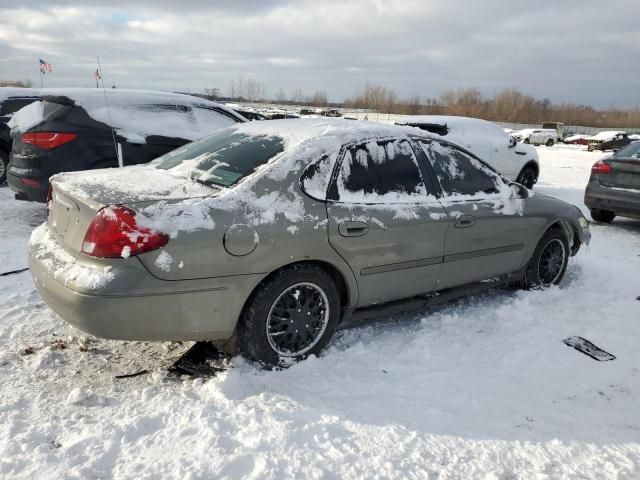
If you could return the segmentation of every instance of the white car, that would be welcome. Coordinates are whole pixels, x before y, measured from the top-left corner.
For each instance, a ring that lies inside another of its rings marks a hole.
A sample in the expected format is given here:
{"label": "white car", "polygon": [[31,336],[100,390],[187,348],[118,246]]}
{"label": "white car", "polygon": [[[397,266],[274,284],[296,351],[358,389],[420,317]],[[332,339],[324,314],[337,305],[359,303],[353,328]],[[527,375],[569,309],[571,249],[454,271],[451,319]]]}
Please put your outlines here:
{"label": "white car", "polygon": [[531,189],[538,179],[540,170],[538,153],[532,146],[519,143],[496,124],[485,120],[473,118],[452,116],[426,115],[422,116],[407,116],[395,122],[397,124],[417,127],[438,134],[443,137],[467,148],[506,177]]}
{"label": "white car", "polygon": [[549,147],[553,146],[556,142],[557,138],[557,130],[553,129],[524,129],[514,133],[513,136],[520,142],[527,144],[538,145],[545,145]]}

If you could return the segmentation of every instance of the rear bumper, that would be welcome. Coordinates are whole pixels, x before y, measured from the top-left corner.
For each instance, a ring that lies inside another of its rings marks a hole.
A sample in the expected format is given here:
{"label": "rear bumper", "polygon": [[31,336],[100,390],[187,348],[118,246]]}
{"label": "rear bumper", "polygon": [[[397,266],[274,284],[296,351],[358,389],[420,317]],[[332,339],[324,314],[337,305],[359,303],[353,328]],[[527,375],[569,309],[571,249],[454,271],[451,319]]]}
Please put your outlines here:
{"label": "rear bumper", "polygon": [[[46,223],[35,231],[29,244],[29,264],[36,288],[48,306],[67,322],[80,330],[99,337],[120,340],[161,341],[200,340],[223,340],[232,336],[246,299],[261,279],[262,275],[247,275],[183,281],[162,281],[151,276],[137,258],[107,260],[101,259],[93,260],[74,257],[59,246],[53,247],[64,251],[59,255],[42,252],[52,248],[49,244],[43,249],[43,232],[38,229],[48,230]],[[97,278],[107,270],[109,274],[105,280],[87,283],[86,279],[93,275]],[[52,242],[50,235],[45,241]],[[79,274],[77,268],[83,268]]]}
{"label": "rear bumper", "polygon": [[597,181],[591,180],[588,184],[585,193],[584,203],[588,208],[611,211],[617,215],[635,218],[640,218],[640,193],[633,190],[607,188],[600,185]]}
{"label": "rear bumper", "polygon": [[49,182],[48,177],[44,177],[34,176],[27,171],[23,171],[15,168],[11,166],[7,171],[7,181],[10,187],[16,194],[16,199],[46,203],[49,186]]}

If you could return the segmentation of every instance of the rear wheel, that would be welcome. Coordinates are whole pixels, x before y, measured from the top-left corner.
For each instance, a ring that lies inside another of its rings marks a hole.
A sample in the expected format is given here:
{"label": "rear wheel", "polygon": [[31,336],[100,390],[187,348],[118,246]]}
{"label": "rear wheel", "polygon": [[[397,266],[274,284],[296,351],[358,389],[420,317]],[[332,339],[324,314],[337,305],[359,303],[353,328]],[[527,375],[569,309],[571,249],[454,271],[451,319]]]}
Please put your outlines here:
{"label": "rear wheel", "polygon": [[546,287],[559,284],[564,276],[568,262],[569,254],[569,247],[567,239],[561,230],[553,229],[545,233],[536,248],[526,270],[524,282],[525,288],[537,288]]}
{"label": "rear wheel", "polygon": [[340,296],[337,288],[331,277],[321,268],[315,265],[301,265],[281,270],[258,287],[246,305],[238,329],[239,342],[242,353],[269,367],[282,366],[322,351],[332,338],[340,315]]}
{"label": "rear wheel", "polygon": [[615,217],[615,213],[611,211],[595,209],[591,209],[590,212],[592,217],[594,221],[605,223],[611,223]]}
{"label": "rear wheel", "polygon": [[4,151],[0,149],[0,185],[4,184],[5,180],[6,182],[6,177],[8,168],[9,158],[8,154]]}
{"label": "rear wheel", "polygon": [[546,143],[547,148],[548,147],[552,147],[554,145],[554,141],[553,139],[549,139]]}
{"label": "rear wheel", "polygon": [[537,171],[533,165],[526,165],[520,173],[516,180],[517,183],[519,183],[529,189],[532,189],[537,181],[538,176]]}
{"label": "rear wheel", "polygon": [[523,142],[523,143],[527,144],[531,143],[530,142],[529,138],[525,138]]}

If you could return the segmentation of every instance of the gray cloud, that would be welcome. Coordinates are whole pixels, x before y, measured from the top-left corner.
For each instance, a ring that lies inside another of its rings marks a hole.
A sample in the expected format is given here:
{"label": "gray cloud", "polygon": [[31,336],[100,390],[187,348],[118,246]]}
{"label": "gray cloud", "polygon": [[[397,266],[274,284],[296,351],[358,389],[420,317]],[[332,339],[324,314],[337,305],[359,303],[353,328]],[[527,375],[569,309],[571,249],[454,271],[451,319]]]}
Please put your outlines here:
{"label": "gray cloud", "polygon": [[214,86],[227,90],[230,80],[240,75],[263,81],[272,93],[279,89],[327,90],[330,98],[339,101],[370,80],[393,88],[402,96],[412,95],[437,96],[448,88],[476,86],[489,95],[504,87],[515,87],[539,97],[604,106],[640,106],[640,93],[636,81],[640,76],[640,44],[635,1],[611,0],[606,5],[592,1],[567,0],[548,5],[540,2],[484,0],[419,1],[415,0],[289,1],[210,2],[202,0],[188,2],[125,0],[72,2],[68,0],[23,1],[18,8],[2,0],[0,4],[0,78],[38,78],[37,58],[42,57],[54,65],[54,73],[46,77],[47,86],[91,86],[96,54],[101,58],[106,81],[122,87],[171,89],[193,91]]}

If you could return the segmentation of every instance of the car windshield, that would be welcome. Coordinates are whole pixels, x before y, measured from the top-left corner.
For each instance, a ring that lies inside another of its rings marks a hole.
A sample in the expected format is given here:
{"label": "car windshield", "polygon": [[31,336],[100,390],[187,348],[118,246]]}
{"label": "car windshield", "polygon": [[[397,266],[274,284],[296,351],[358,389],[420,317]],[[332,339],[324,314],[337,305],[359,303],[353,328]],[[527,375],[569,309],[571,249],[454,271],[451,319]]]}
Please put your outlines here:
{"label": "car windshield", "polygon": [[158,159],[155,167],[166,170],[175,169],[194,180],[210,186],[216,185],[226,187],[231,186],[252,173],[259,167],[284,151],[284,140],[278,136],[256,135],[250,135],[230,129],[221,131],[197,141],[186,145]]}
{"label": "car windshield", "polygon": [[636,159],[640,158],[640,141],[635,141],[620,150],[613,155],[614,157],[623,158],[632,158]]}

